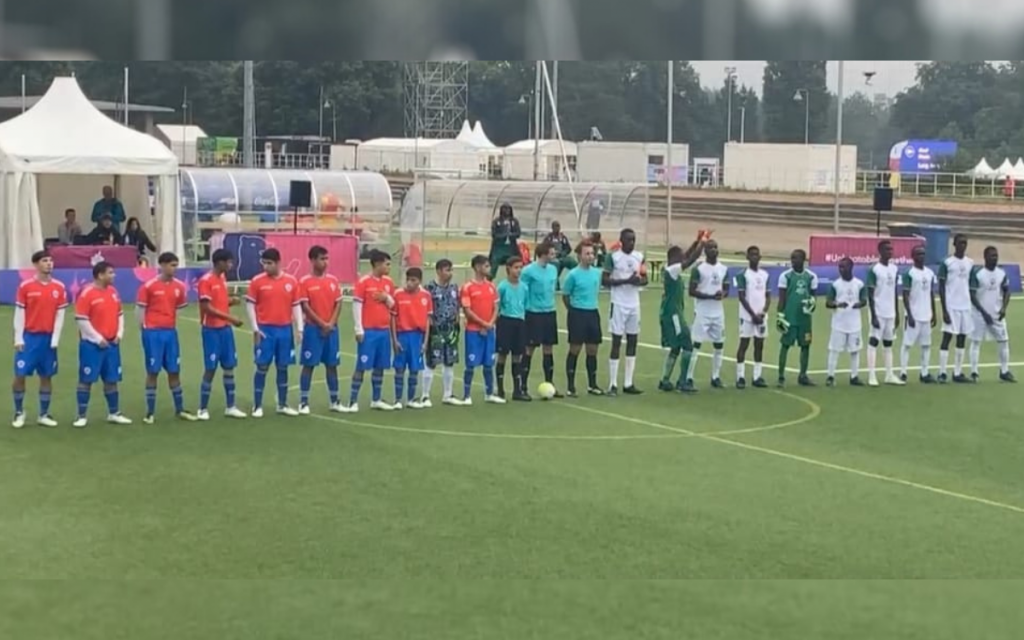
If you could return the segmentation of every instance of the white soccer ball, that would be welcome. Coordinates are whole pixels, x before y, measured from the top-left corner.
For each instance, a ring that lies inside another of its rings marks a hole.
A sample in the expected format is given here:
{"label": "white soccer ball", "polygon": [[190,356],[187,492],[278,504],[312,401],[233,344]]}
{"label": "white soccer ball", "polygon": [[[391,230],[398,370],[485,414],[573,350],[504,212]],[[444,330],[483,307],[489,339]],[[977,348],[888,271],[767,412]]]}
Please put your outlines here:
{"label": "white soccer ball", "polygon": [[554,398],[556,392],[556,388],[552,383],[546,382],[541,382],[537,389],[538,396],[545,401]]}

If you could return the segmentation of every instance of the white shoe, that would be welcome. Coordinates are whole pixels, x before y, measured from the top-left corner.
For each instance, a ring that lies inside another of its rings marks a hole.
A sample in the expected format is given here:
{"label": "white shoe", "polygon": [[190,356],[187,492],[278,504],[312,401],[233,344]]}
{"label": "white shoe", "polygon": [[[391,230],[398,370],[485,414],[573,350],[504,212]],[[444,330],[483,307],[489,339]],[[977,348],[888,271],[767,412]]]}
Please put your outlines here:
{"label": "white shoe", "polygon": [[340,403],[333,403],[329,408],[330,411],[336,413],[348,413],[350,412],[348,407]]}
{"label": "white shoe", "polygon": [[887,375],[885,382],[886,385],[897,386],[904,386],[907,384],[901,380],[901,379],[894,375]]}
{"label": "white shoe", "polygon": [[82,428],[86,427],[88,422],[86,417],[77,417],[72,424],[73,427],[78,428]]}
{"label": "white shoe", "polygon": [[52,428],[58,426],[58,423],[52,416],[45,414],[38,416],[37,425],[44,427]]}
{"label": "white shoe", "polygon": [[407,403],[406,408],[414,410],[420,410],[424,408],[424,406],[421,401],[413,400]]}
{"label": "white shoe", "polygon": [[395,407],[383,401],[373,401],[370,406],[371,410],[384,411],[394,411]]}
{"label": "white shoe", "polygon": [[469,407],[473,405],[473,403],[471,397],[466,398],[459,401],[459,405],[465,407]]}
{"label": "white shoe", "polygon": [[298,414],[301,415],[306,416],[311,414],[311,410],[308,404],[301,404],[298,409]]}
{"label": "white shoe", "polygon": [[143,418],[142,422],[147,425],[153,425],[155,422],[155,417],[152,415],[148,415]]}
{"label": "white shoe", "polygon": [[200,409],[196,415],[197,420],[202,421],[210,421],[210,416],[209,411],[205,409]]}
{"label": "white shoe", "polygon": [[129,425],[134,422],[129,418],[120,413],[115,414],[111,414],[107,416],[107,422],[112,424],[125,425]]}
{"label": "white shoe", "polygon": [[429,397],[425,397],[420,400],[420,404],[422,408],[426,409],[428,408],[432,408],[432,402]]}
{"label": "white shoe", "polygon": [[251,413],[251,417],[259,419],[264,417],[264,412],[262,407],[255,407]]}
{"label": "white shoe", "polygon": [[461,400],[452,396],[453,397],[447,397],[443,399],[443,404],[451,406],[464,406],[464,402]]}
{"label": "white shoe", "polygon": [[348,406],[346,412],[352,414],[359,413],[359,406],[357,403]]}
{"label": "white shoe", "polygon": [[491,404],[503,405],[507,403],[505,399],[499,396],[495,395],[490,395],[485,398],[485,402]]}
{"label": "white shoe", "polygon": [[180,420],[190,422],[194,422],[198,421],[197,415],[187,411],[180,411],[176,417]]}
{"label": "white shoe", "polygon": [[299,411],[293,408],[286,406],[277,407],[276,412],[278,415],[282,415],[291,417],[295,417],[300,415]]}
{"label": "white shoe", "polygon": [[400,402],[398,402],[393,405],[392,406],[394,411],[400,411],[404,410],[405,406]]}
{"label": "white shoe", "polygon": [[874,376],[869,377],[868,385],[871,387],[880,387],[878,379]]}
{"label": "white shoe", "polygon": [[26,420],[24,412],[15,414],[11,424],[13,428],[20,429],[25,426]]}
{"label": "white shoe", "polygon": [[[225,417],[236,419],[244,419],[248,417],[247,414],[236,407],[227,407],[224,413]],[[260,415],[255,417],[262,417],[262,410],[260,410]]]}

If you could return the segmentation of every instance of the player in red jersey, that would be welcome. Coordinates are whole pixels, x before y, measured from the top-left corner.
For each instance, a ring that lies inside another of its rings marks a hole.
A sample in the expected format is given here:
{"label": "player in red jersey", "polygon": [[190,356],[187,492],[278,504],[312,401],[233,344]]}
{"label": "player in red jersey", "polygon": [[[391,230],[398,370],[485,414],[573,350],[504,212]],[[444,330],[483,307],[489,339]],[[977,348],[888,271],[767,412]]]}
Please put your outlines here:
{"label": "player in red jersey", "polygon": [[36,276],[21,283],[17,291],[14,315],[14,347],[15,353],[13,390],[14,408],[13,428],[22,428],[25,424],[24,399],[26,391],[26,377],[33,375],[39,376],[39,416],[36,423],[45,427],[56,427],[57,422],[49,413],[52,391],[52,378],[58,371],[57,349],[68,303],[66,290],[62,283],[52,278],[53,262],[48,251],[38,251],[31,257],[36,270]]}
{"label": "player in red jersey", "polygon": [[505,399],[496,394],[494,388],[494,367],[496,356],[496,326],[498,315],[499,296],[495,285],[488,277],[490,266],[487,256],[479,255],[473,257],[471,263],[474,273],[474,278],[462,286],[461,302],[466,319],[465,345],[466,349],[466,364],[464,374],[464,396],[462,402],[462,406],[470,406],[472,402],[470,393],[476,368],[481,366],[485,383],[485,401],[492,404],[505,404]]}
{"label": "player in red jersey", "polygon": [[419,267],[412,267],[407,270],[405,287],[394,294],[395,312],[393,317],[392,334],[394,357],[394,377],[396,409],[401,409],[404,395],[405,375],[408,369],[408,402],[405,406],[414,409],[422,409],[426,407],[418,396],[417,382],[420,372],[424,370],[424,359],[431,316],[433,312],[433,297],[421,287],[423,272]]}
{"label": "player in red jersey", "polygon": [[340,363],[340,340],[338,322],[342,300],[342,290],[338,279],[327,272],[329,261],[327,249],[321,246],[312,246],[308,253],[312,273],[299,280],[301,304],[305,319],[300,357],[302,368],[300,380],[300,414],[306,415],[310,414],[309,401],[313,372],[316,366],[323,365],[326,370],[326,381],[330,398],[330,411],[345,412],[345,407],[340,403],[338,367]]}
{"label": "player in red jersey", "polygon": [[136,314],[140,325],[147,377],[145,382],[147,411],[143,420],[144,424],[154,424],[158,377],[161,370],[167,372],[168,383],[173,399],[176,414],[181,420],[196,421],[196,416],[184,409],[184,401],[180,378],[180,345],[176,326],[178,310],[187,307],[187,286],[175,277],[179,262],[177,256],[169,251],[158,256],[159,275],[144,283],[138,291],[136,302]]}
{"label": "player in red jersey", "polygon": [[352,380],[348,412],[358,412],[358,397],[366,370],[371,372],[372,394],[371,409],[389,411],[394,409],[393,405],[384,402],[381,397],[384,370],[391,367],[391,315],[395,305],[394,300],[395,286],[390,277],[390,256],[381,250],[371,250],[369,257],[372,273],[361,278],[355,288],[353,299],[353,314],[357,344],[357,360]]}
{"label": "player in red jersey", "polygon": [[256,371],[254,375],[254,406],[251,416],[257,418],[263,418],[262,402],[267,373],[271,363],[275,363],[277,376],[277,414],[292,416],[300,415],[297,410],[287,405],[288,387],[288,367],[295,362],[295,335],[292,327],[301,337],[302,327],[301,299],[298,280],[280,269],[281,256],[277,249],[270,248],[261,253],[261,261],[264,271],[251,280],[246,298],[248,315],[253,328]]}
{"label": "player in red jersey", "polygon": [[211,255],[212,270],[200,278],[198,284],[201,329],[204,357],[204,372],[200,393],[200,408],[197,414],[199,420],[206,421],[210,419],[208,408],[214,378],[218,367],[221,367],[226,402],[225,417],[240,419],[247,418],[246,414],[237,407],[235,397],[236,385],[234,371],[237,365],[237,352],[235,344],[233,329],[244,325],[243,321],[230,313],[230,307],[240,303],[240,299],[229,294],[226,275],[233,267],[234,257],[227,249],[218,249]]}
{"label": "player in red jersey", "polygon": [[113,266],[102,260],[93,267],[93,284],[85,288],[75,302],[76,322],[80,333],[79,352],[79,381],[77,391],[78,415],[72,426],[80,428],[87,426],[87,413],[92,384],[102,379],[108,410],[107,422],[124,425],[131,424],[131,419],[120,413],[118,385],[122,376],[120,344],[124,331],[124,320],[121,301],[113,284],[115,275]]}

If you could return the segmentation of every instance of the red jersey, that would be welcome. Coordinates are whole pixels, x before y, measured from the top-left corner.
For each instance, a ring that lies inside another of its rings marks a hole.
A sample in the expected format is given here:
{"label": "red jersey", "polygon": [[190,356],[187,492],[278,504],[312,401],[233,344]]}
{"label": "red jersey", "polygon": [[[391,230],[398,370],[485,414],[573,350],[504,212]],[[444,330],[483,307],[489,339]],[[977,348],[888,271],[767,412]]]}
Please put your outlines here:
{"label": "red jersey", "polygon": [[34,278],[21,282],[16,295],[16,305],[25,311],[25,333],[53,334],[57,313],[68,306],[67,294],[64,284],[54,279],[46,282]]}
{"label": "red jersey", "polygon": [[414,292],[410,292],[403,288],[394,294],[396,313],[396,328],[398,332],[420,331],[425,333],[429,327],[429,317],[433,310],[433,300],[431,295],[421,288]]}
{"label": "red jersey", "polygon": [[[202,276],[198,282],[198,290],[199,300],[208,302],[211,308],[225,314],[229,314],[230,299],[225,276],[211,271]],[[222,328],[231,325],[228,321],[203,312],[200,306],[200,321],[203,326],[211,328]]]}
{"label": "red jersey", "polygon": [[138,292],[136,304],[143,308],[143,329],[176,329],[177,310],[187,306],[187,287],[183,282],[175,278],[168,281],[158,278],[153,278],[141,286]]}
{"label": "red jersey", "polygon": [[[499,298],[496,288],[492,282],[486,281],[470,281],[463,285],[461,292],[461,303],[463,308],[471,310],[480,320],[490,321],[494,318]],[[467,317],[466,331],[479,331],[484,328]]]}
{"label": "red jersey", "polygon": [[292,276],[288,274],[282,274],[273,278],[262,272],[251,280],[246,298],[250,302],[254,303],[257,323],[262,326],[287,326],[291,324],[293,317],[293,307],[300,304],[301,299],[298,281]]}
{"label": "red jersey", "polygon": [[[339,305],[342,298],[342,290],[338,279],[332,275],[316,276],[311,274],[303,277],[300,281],[300,299],[307,302],[311,311],[321,320],[325,322],[329,321],[333,316],[336,305]],[[312,325],[312,323],[307,316],[306,323]]]}
{"label": "red jersey", "polygon": [[112,286],[101,288],[95,285],[88,285],[75,302],[76,320],[88,320],[101,337],[110,342],[114,341],[117,337],[122,314],[121,302],[118,296],[116,289]]}
{"label": "red jersey", "polygon": [[362,303],[362,326],[364,330],[389,330],[391,322],[391,310],[386,303],[375,299],[376,294],[383,293],[389,296],[393,296],[395,292],[395,286],[392,280],[386,276],[378,278],[372,275],[367,275],[362,277],[356,285],[354,292],[354,301]]}

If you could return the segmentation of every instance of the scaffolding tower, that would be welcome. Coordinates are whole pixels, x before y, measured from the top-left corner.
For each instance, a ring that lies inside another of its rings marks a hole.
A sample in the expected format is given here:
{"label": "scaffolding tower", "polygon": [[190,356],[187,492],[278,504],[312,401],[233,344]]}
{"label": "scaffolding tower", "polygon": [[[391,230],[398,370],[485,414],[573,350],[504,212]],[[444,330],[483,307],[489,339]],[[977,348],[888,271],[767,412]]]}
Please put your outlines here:
{"label": "scaffolding tower", "polygon": [[411,138],[455,138],[459,133],[463,123],[468,118],[468,81],[469,63],[465,61],[421,61],[404,63],[403,84],[404,108],[404,136]]}

